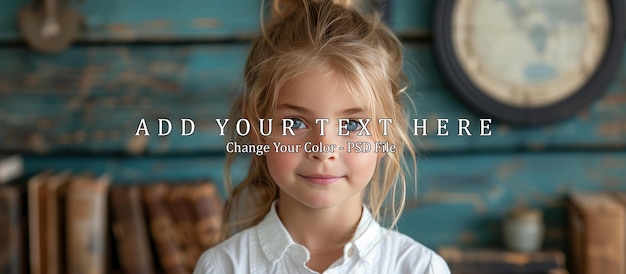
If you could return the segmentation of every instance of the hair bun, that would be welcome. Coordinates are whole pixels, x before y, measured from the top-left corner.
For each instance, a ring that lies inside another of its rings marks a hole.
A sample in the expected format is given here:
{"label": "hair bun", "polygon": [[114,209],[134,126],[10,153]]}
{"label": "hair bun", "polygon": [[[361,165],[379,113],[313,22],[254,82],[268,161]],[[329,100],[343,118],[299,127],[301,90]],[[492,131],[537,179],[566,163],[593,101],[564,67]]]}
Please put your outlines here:
{"label": "hair bun", "polygon": [[274,0],[273,5],[273,17],[282,17],[284,16],[292,13],[299,8],[303,8],[303,2],[306,0]]}

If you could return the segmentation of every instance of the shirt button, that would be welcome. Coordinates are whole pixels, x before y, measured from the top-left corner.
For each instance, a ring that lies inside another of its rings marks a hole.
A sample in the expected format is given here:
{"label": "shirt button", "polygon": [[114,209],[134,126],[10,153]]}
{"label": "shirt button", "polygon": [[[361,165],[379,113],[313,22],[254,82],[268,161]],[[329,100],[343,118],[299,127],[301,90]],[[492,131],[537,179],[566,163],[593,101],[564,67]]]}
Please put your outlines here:
{"label": "shirt button", "polygon": [[348,256],[351,257],[353,256],[354,252],[354,247],[350,247],[348,251]]}

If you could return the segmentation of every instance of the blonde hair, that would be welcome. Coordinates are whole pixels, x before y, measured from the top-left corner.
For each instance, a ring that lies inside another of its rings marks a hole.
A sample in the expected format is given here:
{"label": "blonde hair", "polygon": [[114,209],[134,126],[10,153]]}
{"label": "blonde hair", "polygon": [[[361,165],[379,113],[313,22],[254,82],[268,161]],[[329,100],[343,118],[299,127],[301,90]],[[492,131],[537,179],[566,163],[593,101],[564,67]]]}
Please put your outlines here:
{"label": "blonde hair", "polygon": [[[245,68],[245,90],[236,101],[230,113],[230,121],[236,121],[243,118],[254,121],[273,115],[276,108],[278,93],[286,82],[305,72],[321,68],[328,68],[344,77],[354,98],[363,105],[375,122],[379,118],[392,118],[387,137],[378,130],[373,131],[374,138],[396,145],[398,152],[388,154],[379,161],[376,172],[367,187],[364,199],[374,218],[379,221],[388,220],[391,227],[395,226],[404,208],[406,192],[405,151],[413,158],[413,170],[416,170],[415,152],[407,132],[408,128],[403,106],[403,97],[407,88],[407,81],[402,69],[402,45],[389,28],[382,23],[378,15],[366,16],[357,11],[353,0],[334,1],[294,0],[276,0],[273,5],[272,18],[262,29],[262,35],[254,40]],[[229,195],[224,208],[224,237],[259,223],[271,208],[272,202],[278,198],[279,189],[272,179],[267,168],[265,157],[253,157],[247,177],[232,189],[231,168],[236,154],[228,154],[225,166],[225,182]],[[262,140],[257,123],[251,123],[252,128],[250,136],[237,136],[231,122],[229,141],[252,144],[252,140]]]}

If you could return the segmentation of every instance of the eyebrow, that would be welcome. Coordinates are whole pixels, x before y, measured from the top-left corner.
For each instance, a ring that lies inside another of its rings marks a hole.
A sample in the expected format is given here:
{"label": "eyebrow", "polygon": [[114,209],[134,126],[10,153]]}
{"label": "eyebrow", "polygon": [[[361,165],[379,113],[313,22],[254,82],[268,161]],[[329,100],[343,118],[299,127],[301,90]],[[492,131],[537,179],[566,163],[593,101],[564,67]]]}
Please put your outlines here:
{"label": "eyebrow", "polygon": [[[310,110],[304,107],[288,104],[282,104],[277,106],[277,109],[287,109],[292,110],[309,115],[313,112]],[[364,114],[365,112],[362,108],[356,107],[355,108],[351,108],[343,110],[338,113],[337,112],[338,116],[348,116],[356,114]]]}

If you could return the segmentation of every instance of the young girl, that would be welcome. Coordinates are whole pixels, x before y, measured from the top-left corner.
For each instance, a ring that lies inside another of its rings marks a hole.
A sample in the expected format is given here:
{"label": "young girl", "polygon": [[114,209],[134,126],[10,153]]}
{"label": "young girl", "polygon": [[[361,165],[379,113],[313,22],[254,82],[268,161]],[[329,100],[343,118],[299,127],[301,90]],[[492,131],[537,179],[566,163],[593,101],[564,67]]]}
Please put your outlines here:
{"label": "young girl", "polygon": [[[415,164],[415,154],[409,138],[402,102],[406,87],[402,70],[401,43],[379,20],[362,16],[349,1],[275,0],[272,19],[263,29],[263,35],[254,41],[245,69],[245,91],[235,103],[230,118],[232,127],[240,119],[247,119],[253,127],[249,135],[239,136],[231,126],[231,141],[241,144],[269,145],[269,153],[253,157],[247,178],[232,190],[225,207],[225,233],[233,235],[220,244],[208,250],[201,257],[193,273],[449,273],[448,267],[440,256],[407,236],[381,226],[377,220],[388,220],[391,228],[395,226],[404,207],[406,184],[403,167],[405,153],[410,155]],[[226,184],[230,187],[230,168],[235,154],[228,154],[226,168]]]}

